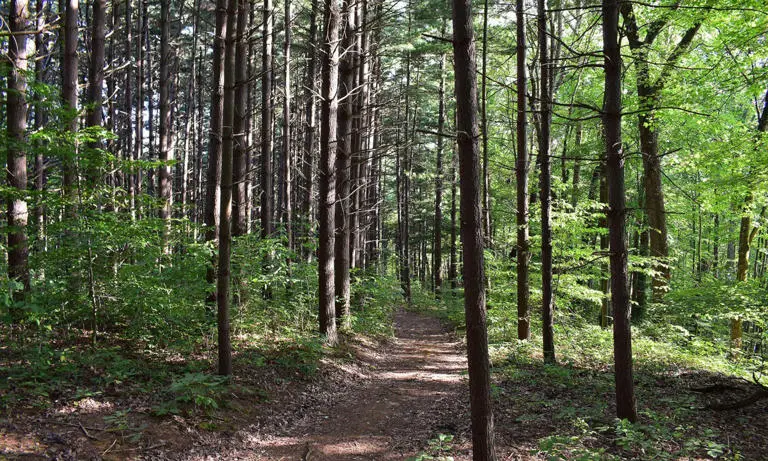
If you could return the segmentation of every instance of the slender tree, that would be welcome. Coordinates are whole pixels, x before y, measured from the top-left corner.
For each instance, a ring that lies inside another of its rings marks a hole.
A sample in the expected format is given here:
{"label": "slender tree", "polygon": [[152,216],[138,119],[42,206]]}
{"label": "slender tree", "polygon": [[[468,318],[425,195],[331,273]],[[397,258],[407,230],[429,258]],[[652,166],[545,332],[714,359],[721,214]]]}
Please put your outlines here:
{"label": "slender tree", "polygon": [[453,0],[453,37],[458,148],[461,194],[461,230],[463,241],[464,304],[465,308],[473,452],[473,461],[495,461],[493,422],[486,320],[482,217],[480,205],[480,180],[479,147],[476,60],[472,21],[471,0]]}
{"label": "slender tree", "polygon": [[[91,38],[91,50],[88,74],[87,101],[88,105],[86,117],[86,125],[90,127],[102,127],[103,113],[103,92],[105,57],[106,17],[106,0],[94,0],[92,11]],[[97,184],[101,160],[99,155],[92,153],[86,166],[89,184],[93,186]],[[100,143],[94,143],[92,147],[101,147]]]}
{"label": "slender tree", "polygon": [[543,348],[545,362],[555,362],[554,336],[553,329],[554,307],[552,277],[553,269],[552,265],[551,180],[550,136],[551,122],[551,66],[549,52],[549,39],[547,29],[547,0],[538,0],[537,6],[538,38],[539,45],[540,77],[539,87],[540,91],[540,124],[539,134],[540,182],[541,215],[542,305]]}
{"label": "slender tree", "polygon": [[31,27],[28,0],[10,0],[10,33],[15,34],[8,44],[8,57],[12,65],[8,81],[7,103],[6,107],[8,143],[7,154],[7,182],[15,194],[7,199],[8,209],[7,213],[8,231],[8,278],[22,285],[20,290],[14,290],[13,295],[16,300],[22,300],[30,289],[30,282],[27,228],[28,221],[26,139],[28,106],[27,95],[27,76],[30,40],[29,33]]}
{"label": "slender tree", "polygon": [[337,133],[336,177],[336,190],[337,194],[335,212],[336,235],[335,242],[335,280],[336,302],[336,320],[345,322],[349,319],[350,299],[350,246],[351,240],[350,221],[350,173],[352,166],[352,153],[353,92],[355,87],[355,70],[354,66],[355,46],[355,8],[353,0],[345,0],[344,5],[344,30],[341,46],[342,55],[339,65],[339,99]]}
{"label": "slender tree", "polygon": [[218,312],[217,318],[218,332],[218,374],[227,376],[232,373],[229,312],[230,298],[231,260],[232,199],[233,177],[233,163],[235,104],[235,63],[237,32],[234,26],[237,22],[238,0],[230,0],[227,9],[227,24],[232,26],[227,28],[224,52],[225,56],[223,65],[224,77],[223,109],[222,116],[223,137],[222,152],[221,189],[218,274],[216,291]]}
{"label": "slender tree", "polygon": [[626,227],[626,193],[624,177],[624,158],[622,144],[621,121],[622,117],[621,86],[621,55],[618,37],[619,0],[603,0],[602,6],[603,20],[603,51],[605,71],[605,91],[603,111],[603,129],[605,138],[606,160],[606,174],[608,186],[608,219],[610,244],[611,298],[614,316],[614,350],[617,417],[633,422],[637,421],[637,414],[634,391],[631,336],[631,313],[629,289],[628,258]]}
{"label": "slender tree", "polygon": [[527,134],[526,91],[527,84],[526,67],[526,30],[524,4],[524,0],[516,0],[516,28],[517,36],[516,40],[517,78],[517,118],[516,122],[517,150],[516,177],[517,183],[517,288],[518,328],[518,339],[525,340],[530,339],[530,323],[529,300],[530,295],[529,280],[530,247],[529,232],[529,207],[528,180],[529,162],[527,144],[528,139]]}
{"label": "slender tree", "polygon": [[283,182],[281,189],[280,211],[287,238],[289,248],[293,248],[293,234],[292,223],[293,219],[292,198],[293,167],[292,158],[291,97],[291,57],[292,35],[291,29],[292,25],[292,11],[291,0],[284,0],[284,44],[283,89],[284,97],[283,120],[283,149],[281,163],[281,175]]}
{"label": "slender tree", "polygon": [[[225,45],[228,29],[228,0],[217,0],[216,7],[216,22],[212,56],[213,86],[211,92],[210,121],[210,132],[208,148],[208,162],[206,172],[205,214],[204,221],[206,227],[205,240],[209,242],[218,240],[220,227],[222,150],[222,136],[224,93],[225,61],[226,52]],[[213,284],[216,280],[216,265],[214,257],[213,263],[207,268],[206,279],[209,284]],[[208,300],[212,303],[216,298],[215,293],[209,293]]]}
{"label": "slender tree", "polygon": [[483,228],[484,236],[488,245],[491,243],[491,217],[489,155],[488,151],[487,88],[488,40],[488,24],[489,0],[483,0],[482,53],[481,90],[480,113],[481,117],[480,123],[481,131],[483,156],[482,161],[482,170],[483,182],[482,186]]}
{"label": "slender tree", "polygon": [[232,211],[233,215],[232,230],[233,236],[241,236],[246,234],[248,230],[247,179],[248,173],[248,147],[247,128],[249,120],[248,106],[247,104],[249,92],[248,69],[248,12],[251,5],[250,1],[239,0],[236,28],[235,65],[235,93],[233,129],[234,142],[233,149],[233,170]]}
{"label": "slender tree", "polygon": [[[440,81],[438,89],[438,125],[435,192],[434,230],[433,247],[433,284],[435,293],[439,295],[442,287],[442,222],[443,218],[442,209],[443,181],[443,161],[445,118],[445,52],[440,55]],[[442,35],[445,35],[445,19],[442,28]]]}
{"label": "slender tree", "polygon": [[[62,91],[63,107],[68,110],[69,123],[67,128],[72,134],[78,130],[78,119],[77,115],[78,105],[78,66],[79,62],[77,50],[78,46],[78,30],[79,0],[66,0],[66,8],[64,16],[63,33],[64,40],[62,68]],[[77,154],[76,150],[63,158],[63,168],[62,183],[64,194],[68,202],[65,214],[69,216],[73,216],[76,188],[76,176],[74,162]]]}
{"label": "slender tree", "polygon": [[261,232],[262,238],[272,237],[273,231],[273,171],[272,167],[273,133],[272,127],[273,123],[272,87],[273,83],[273,22],[274,18],[272,0],[264,0],[263,21],[262,73],[262,108],[261,131]]}
{"label": "slender tree", "polygon": [[319,228],[318,270],[319,284],[319,329],[330,345],[338,342],[335,317],[335,291],[334,272],[336,177],[337,124],[339,73],[339,28],[340,16],[338,0],[325,0],[325,11],[324,15],[325,35],[323,42],[322,91],[321,89],[322,102],[319,171],[319,202],[318,206]]}
{"label": "slender tree", "polygon": [[161,202],[159,217],[166,222],[165,251],[171,251],[167,242],[171,216],[172,198],[172,182],[170,162],[172,158],[173,134],[171,96],[171,82],[170,67],[173,60],[171,45],[171,34],[170,1],[161,1],[160,35],[159,90],[160,117],[159,124],[159,159],[162,163],[159,167],[158,175],[159,181],[159,195]]}
{"label": "slender tree", "polygon": [[[316,44],[317,38],[317,13],[318,7],[317,0],[312,0],[309,21],[309,34],[307,40],[307,64],[304,88],[304,122],[302,164],[303,194],[301,202],[301,215],[304,222],[306,236],[311,238],[313,191],[314,181],[312,177],[314,162],[314,151],[316,124],[316,103],[315,90],[316,84],[317,48]],[[307,251],[307,259],[311,258],[311,253]]]}

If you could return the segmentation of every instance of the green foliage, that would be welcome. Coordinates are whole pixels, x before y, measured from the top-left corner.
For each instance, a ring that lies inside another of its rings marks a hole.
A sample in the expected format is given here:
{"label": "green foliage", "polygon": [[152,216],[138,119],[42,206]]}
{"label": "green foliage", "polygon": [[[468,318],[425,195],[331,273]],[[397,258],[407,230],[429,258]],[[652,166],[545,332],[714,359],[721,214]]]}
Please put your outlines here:
{"label": "green foliage", "polygon": [[453,444],[454,436],[451,434],[441,434],[434,438],[429,440],[426,450],[415,457],[409,459],[408,461],[423,461],[427,460],[444,461],[452,461],[454,460],[453,456],[449,456],[446,454],[453,450]]}
{"label": "green foliage", "polygon": [[209,412],[218,409],[223,399],[223,395],[227,389],[228,378],[222,376],[199,373],[186,373],[172,382],[167,388],[165,401],[154,408],[154,413],[160,416],[170,414],[178,414],[187,406],[192,405],[195,410]]}

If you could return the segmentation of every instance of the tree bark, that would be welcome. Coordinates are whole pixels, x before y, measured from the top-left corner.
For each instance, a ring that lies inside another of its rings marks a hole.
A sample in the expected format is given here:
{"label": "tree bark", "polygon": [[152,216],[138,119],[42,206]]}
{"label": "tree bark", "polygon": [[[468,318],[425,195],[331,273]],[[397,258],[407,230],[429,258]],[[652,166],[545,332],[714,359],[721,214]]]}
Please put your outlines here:
{"label": "tree bark", "polygon": [[487,72],[488,50],[488,0],[484,0],[483,7],[483,18],[482,39],[483,51],[482,58],[481,101],[481,125],[482,147],[483,152],[482,167],[483,186],[482,191],[483,221],[483,230],[486,243],[489,247],[492,241],[491,230],[490,181],[489,162],[488,139],[487,102]]}
{"label": "tree bark", "polygon": [[517,232],[517,298],[518,320],[518,340],[530,340],[530,322],[529,301],[530,297],[529,274],[530,252],[529,225],[529,200],[528,187],[529,157],[527,145],[528,138],[527,133],[526,90],[527,86],[526,65],[526,30],[524,8],[524,0],[516,0],[516,27],[517,39],[516,43],[517,75],[517,118],[516,122],[517,150],[516,174],[517,184],[517,212],[516,216]]}
{"label": "tree bark", "polygon": [[284,0],[285,4],[284,21],[285,26],[283,84],[284,101],[283,118],[283,149],[281,165],[283,184],[281,191],[280,210],[289,248],[293,248],[292,209],[292,171],[293,167],[291,159],[292,152],[291,147],[292,143],[291,136],[291,77],[291,44],[292,40],[291,25],[291,0]]}
{"label": "tree bark", "polygon": [[[301,214],[303,220],[304,234],[307,239],[311,239],[313,226],[312,211],[314,181],[312,176],[314,163],[314,150],[316,123],[316,101],[315,97],[317,52],[317,16],[318,4],[317,0],[312,0],[311,6],[307,54],[308,58],[304,87],[305,119],[303,146],[302,174],[304,187],[303,192]],[[307,251],[307,259],[311,259],[311,253]]]}
{"label": "tree bark", "polygon": [[27,93],[28,84],[26,75],[30,51],[27,47],[30,43],[29,36],[26,32],[31,29],[28,0],[10,0],[10,33],[20,33],[8,41],[8,56],[11,66],[8,82],[7,101],[7,133],[8,137],[7,158],[7,185],[15,191],[15,195],[8,198],[7,224],[8,228],[8,278],[21,285],[21,290],[13,288],[13,298],[18,301],[22,300],[30,290],[30,282],[27,228],[28,220],[27,189],[26,136],[28,108]]}
{"label": "tree bark", "polygon": [[248,140],[246,134],[249,118],[247,103],[249,94],[248,65],[249,60],[248,51],[248,12],[251,5],[250,1],[239,0],[236,29],[235,62],[235,95],[233,129],[234,140],[232,166],[232,202],[232,235],[236,237],[246,235],[248,228],[247,183],[248,169]]}
{"label": "tree bark", "polygon": [[455,71],[455,86],[461,193],[461,212],[463,248],[465,298],[464,303],[465,310],[470,394],[471,422],[474,461],[495,461],[493,420],[486,322],[485,288],[482,221],[480,202],[480,180],[481,172],[479,166],[477,84],[475,47],[473,39],[471,0],[453,0],[453,40]]}
{"label": "tree bark", "polygon": [[[45,242],[45,208],[42,202],[42,197],[45,187],[45,160],[42,148],[35,155],[33,181],[35,190],[39,195],[38,202],[34,209],[35,223],[37,230],[38,247],[44,251],[46,247]],[[36,58],[35,63],[35,77],[38,83],[47,83],[47,69],[45,58],[48,52],[47,41],[42,33],[37,33],[35,37]],[[51,5],[43,0],[36,0],[36,30],[42,30],[49,19]],[[35,129],[38,130],[46,126],[48,121],[48,112],[39,106],[35,110],[34,119]]]}
{"label": "tree bark", "polygon": [[261,153],[261,234],[262,238],[268,238],[273,235],[273,180],[272,161],[273,139],[272,121],[273,115],[272,95],[273,75],[273,4],[272,0],[264,0],[263,25],[262,70],[262,88]]}
{"label": "tree bark", "polygon": [[222,121],[223,133],[222,155],[219,248],[219,258],[216,297],[218,310],[217,320],[218,330],[218,373],[225,376],[232,374],[231,343],[230,345],[229,298],[231,273],[231,243],[233,163],[234,134],[233,129],[235,114],[235,60],[237,33],[235,25],[237,20],[238,0],[230,0],[227,7],[227,28],[223,62],[224,84]]}
{"label": "tree bark", "polygon": [[605,76],[605,93],[603,115],[606,155],[606,174],[608,185],[608,197],[609,203],[608,218],[610,242],[611,298],[614,315],[614,350],[617,415],[619,419],[627,419],[632,422],[637,421],[637,412],[634,391],[631,336],[631,312],[629,292],[628,259],[626,228],[626,193],[624,177],[624,163],[621,134],[621,57],[618,36],[619,0],[603,0],[603,32]]}
{"label": "tree bark", "polygon": [[457,166],[456,143],[452,141],[451,172],[451,199],[450,232],[450,253],[448,277],[451,285],[451,289],[454,290],[457,288],[457,227],[457,191],[456,170]]}
{"label": "tree bark", "polygon": [[[78,32],[79,0],[67,0],[63,26],[64,52],[62,66],[62,91],[63,107],[67,110],[69,119],[68,130],[73,134],[77,132],[78,126],[77,112],[78,108]],[[75,145],[74,152],[63,159],[63,169],[62,186],[65,198],[67,202],[65,208],[65,216],[73,218],[75,211],[76,180],[75,161],[77,154]]]}
{"label": "tree bark", "polygon": [[[438,92],[438,126],[437,147],[435,193],[434,231],[433,244],[433,283],[434,291],[439,297],[442,287],[442,223],[443,219],[442,206],[443,184],[443,157],[444,143],[445,121],[445,54],[440,55],[440,80]],[[445,19],[442,28],[442,35],[445,36]]]}
{"label": "tree bark", "polygon": [[349,319],[350,299],[350,199],[350,177],[352,153],[353,92],[355,87],[354,55],[356,54],[355,45],[355,8],[352,0],[347,0],[344,5],[345,26],[341,46],[342,57],[339,64],[339,84],[338,129],[336,164],[336,188],[337,194],[335,212],[336,235],[335,242],[335,271],[336,317],[337,322],[345,322]]}
{"label": "tree bark", "polygon": [[171,97],[171,85],[170,64],[173,59],[170,40],[170,1],[161,1],[161,10],[160,27],[161,31],[160,50],[159,103],[160,107],[159,134],[159,161],[164,163],[158,167],[159,187],[159,197],[161,201],[159,216],[165,223],[164,247],[166,252],[171,252],[168,243],[172,204],[172,182],[170,162],[172,158],[173,135]]}
{"label": "tree bark", "polygon": [[[206,175],[205,213],[204,223],[206,227],[205,238],[207,242],[219,240],[221,199],[222,163],[222,133],[224,101],[225,59],[226,53],[225,44],[228,31],[228,0],[217,0],[216,7],[216,28],[214,40],[212,57],[213,85],[211,92],[210,129]],[[213,263],[207,268],[206,279],[209,284],[213,284],[216,279],[216,262],[215,257]],[[208,295],[209,302],[216,299],[215,292]]]}
{"label": "tree bark", "polygon": [[[106,25],[106,0],[95,0],[93,3],[91,39],[91,51],[88,75],[87,97],[88,105],[86,116],[86,127],[102,127],[103,109],[103,99],[102,90],[104,79]],[[94,152],[89,155],[86,165],[87,178],[90,185],[94,186],[99,184],[100,169],[102,161],[101,154]],[[101,147],[101,142],[97,142],[91,145],[95,149]]]}
{"label": "tree bark", "polygon": [[543,343],[544,358],[545,362],[554,363],[555,359],[553,323],[554,313],[554,305],[552,288],[552,241],[551,218],[551,169],[550,146],[551,112],[551,102],[552,94],[550,90],[552,68],[549,58],[547,27],[547,0],[538,0],[538,32],[540,67],[540,118],[539,151],[541,167],[540,192],[542,214],[541,218],[542,276],[542,303]]}
{"label": "tree bark", "polygon": [[325,11],[324,15],[325,35],[323,42],[322,99],[321,130],[319,172],[319,204],[318,208],[319,222],[318,272],[319,278],[319,328],[329,344],[334,345],[338,341],[335,318],[335,293],[334,272],[336,176],[337,125],[339,73],[339,27],[340,17],[338,0],[325,0]]}

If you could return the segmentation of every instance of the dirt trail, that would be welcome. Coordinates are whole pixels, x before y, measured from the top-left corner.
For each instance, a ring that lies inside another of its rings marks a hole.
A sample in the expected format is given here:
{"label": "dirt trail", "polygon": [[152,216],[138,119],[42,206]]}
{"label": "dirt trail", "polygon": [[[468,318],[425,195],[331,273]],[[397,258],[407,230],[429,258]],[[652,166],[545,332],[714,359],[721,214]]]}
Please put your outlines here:
{"label": "dirt trail", "polygon": [[447,332],[437,319],[409,312],[401,312],[396,315],[396,338],[391,344],[377,348],[363,348],[357,352],[363,364],[360,369],[364,375],[355,385],[341,391],[342,395],[329,406],[307,409],[304,417],[286,429],[284,434],[251,434],[247,449],[229,453],[228,459],[333,461],[352,460],[399,460],[418,455],[431,439],[442,433],[453,434],[465,432],[467,389],[465,376],[466,359],[455,336]]}

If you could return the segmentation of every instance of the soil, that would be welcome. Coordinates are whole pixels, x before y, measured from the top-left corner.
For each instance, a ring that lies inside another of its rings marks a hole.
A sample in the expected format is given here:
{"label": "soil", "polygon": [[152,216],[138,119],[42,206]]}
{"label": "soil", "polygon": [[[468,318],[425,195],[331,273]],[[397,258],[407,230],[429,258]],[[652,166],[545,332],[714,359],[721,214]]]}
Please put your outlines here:
{"label": "soil", "polygon": [[[370,460],[384,461],[418,459],[471,459],[465,353],[460,338],[436,318],[402,310],[395,317],[395,338],[382,343],[358,338],[344,342],[322,361],[319,373],[310,380],[281,375],[268,367],[238,370],[228,406],[211,415],[153,416],[145,398],[103,395],[55,405],[43,412],[18,412],[0,420],[0,460],[179,460],[188,461],[233,460],[337,461]],[[538,450],[540,441],[550,435],[579,433],[573,425],[574,414],[594,427],[615,425],[611,369],[580,368],[569,365],[545,366],[536,361],[513,364],[510,374],[498,371],[494,378],[497,460],[546,460]],[[745,460],[767,459],[764,451],[768,443],[768,398],[735,412],[706,410],[709,403],[738,399],[753,391],[743,382],[732,377],[673,369],[654,371],[638,369],[636,380],[644,432],[653,428],[653,415],[662,415],[680,425],[682,433],[660,442],[662,451],[673,453],[705,429],[714,431],[714,437],[732,458],[736,452]],[[641,452],[621,452],[611,431],[581,436],[585,445],[603,448],[626,459],[661,459]],[[730,389],[726,392],[692,392],[712,384]],[[706,456],[670,456],[663,459],[712,459]],[[255,395],[242,391],[249,388],[262,390]],[[122,413],[123,422],[114,420]]]}
{"label": "soil", "polygon": [[[235,396],[229,408],[208,421],[197,421],[189,417],[156,418],[142,411],[140,402],[135,402],[127,424],[129,429],[120,434],[104,431],[104,416],[124,407],[126,402],[103,402],[85,399],[74,408],[49,410],[45,416],[18,415],[0,423],[0,459],[71,460],[93,459],[190,460],[299,460],[303,461],[400,460],[415,457],[429,449],[431,440],[437,440],[440,434],[460,435],[443,443],[444,451],[461,460],[469,456],[469,445],[460,434],[468,434],[468,391],[466,383],[466,360],[460,340],[436,318],[401,310],[395,317],[395,338],[385,342],[359,340],[349,341],[340,347],[343,357],[324,360],[319,378],[307,382],[275,381],[268,385],[272,400],[263,404]],[[131,428],[135,428],[136,441],[131,442]]]}

